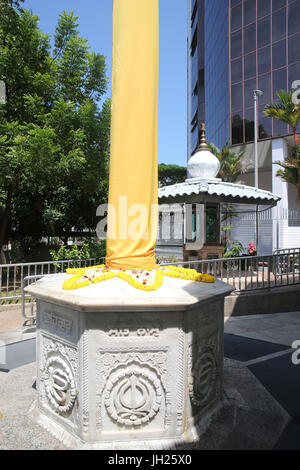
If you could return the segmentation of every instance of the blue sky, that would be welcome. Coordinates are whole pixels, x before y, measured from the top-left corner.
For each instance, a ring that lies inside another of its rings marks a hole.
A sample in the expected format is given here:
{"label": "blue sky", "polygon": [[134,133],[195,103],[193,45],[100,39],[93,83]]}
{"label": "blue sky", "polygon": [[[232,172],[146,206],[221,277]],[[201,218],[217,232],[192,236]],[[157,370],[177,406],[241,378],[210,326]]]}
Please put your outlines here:
{"label": "blue sky", "polygon": [[[172,163],[186,166],[186,74],[187,0],[160,0],[160,84],[159,107],[159,150],[158,155],[159,163]],[[53,0],[49,1],[41,0],[25,0],[24,7],[31,10],[40,17],[39,26],[43,31],[53,35],[59,14],[64,10],[69,11],[73,10],[75,15],[79,17],[79,26],[81,35],[88,38],[92,50],[102,53],[107,57],[108,73],[111,78],[112,32],[112,0]]]}

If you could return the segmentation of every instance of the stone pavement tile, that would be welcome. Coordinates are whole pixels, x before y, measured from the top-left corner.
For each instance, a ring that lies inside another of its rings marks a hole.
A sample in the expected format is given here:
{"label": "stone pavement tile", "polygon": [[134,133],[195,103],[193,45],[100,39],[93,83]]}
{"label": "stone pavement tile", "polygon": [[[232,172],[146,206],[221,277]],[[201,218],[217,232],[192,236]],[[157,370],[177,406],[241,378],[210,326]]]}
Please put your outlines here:
{"label": "stone pavement tile", "polygon": [[0,448],[4,446],[9,449],[22,450],[28,450],[32,449],[36,450],[41,449],[47,449],[54,450],[65,449],[65,447],[48,433],[26,416],[12,416],[1,419]]}
{"label": "stone pavement tile", "polygon": [[11,370],[36,361],[36,341],[34,337],[33,339],[29,339],[25,341],[20,341],[16,343],[12,343],[0,347],[5,349],[5,363],[1,367],[2,369],[7,370]]}
{"label": "stone pavement tile", "polygon": [[224,333],[224,353],[225,357],[244,362],[248,361],[264,356],[276,353],[287,349],[288,346],[271,343],[272,342],[261,341],[238,335],[228,334]]}
{"label": "stone pavement tile", "polygon": [[250,370],[256,376],[263,385],[287,411],[293,419],[300,421],[300,365],[293,364],[292,359],[292,354],[289,354],[248,366]]}
{"label": "stone pavement tile", "polygon": [[226,318],[224,327],[225,333],[234,334],[251,338],[290,346],[294,340],[300,338],[300,312],[287,312],[287,313],[260,315],[250,315],[242,317],[234,317]]}
{"label": "stone pavement tile", "polygon": [[35,362],[11,371],[1,378],[0,383],[0,412],[3,416],[10,415],[25,415],[29,407],[36,395],[36,393],[32,386],[34,382],[34,377],[36,373],[36,367]]}
{"label": "stone pavement tile", "polygon": [[[22,315],[21,308],[21,304],[14,305],[0,305],[0,333],[6,333],[10,331],[14,331],[20,328],[25,327],[29,325],[29,321],[25,319]],[[30,304],[28,304],[25,309],[26,315],[30,315]]]}
{"label": "stone pavement tile", "polygon": [[276,446],[276,450],[300,450],[300,422],[297,422],[293,421],[289,423],[288,423],[279,441]]}
{"label": "stone pavement tile", "polygon": [[8,344],[14,343],[26,340],[35,338],[36,336],[36,328],[34,327],[28,328],[30,327],[24,327],[26,328],[21,328],[17,330],[5,332],[0,333],[0,340],[1,344],[3,343],[7,345]]}
{"label": "stone pavement tile", "polygon": [[227,359],[224,362],[224,387],[226,400],[224,406],[217,415],[213,418],[210,426],[200,437],[198,441],[192,444],[186,444],[175,447],[187,450],[198,449],[224,449],[228,450],[237,449],[258,449],[273,449],[290,418],[286,412],[266,390],[248,369],[238,362]]}

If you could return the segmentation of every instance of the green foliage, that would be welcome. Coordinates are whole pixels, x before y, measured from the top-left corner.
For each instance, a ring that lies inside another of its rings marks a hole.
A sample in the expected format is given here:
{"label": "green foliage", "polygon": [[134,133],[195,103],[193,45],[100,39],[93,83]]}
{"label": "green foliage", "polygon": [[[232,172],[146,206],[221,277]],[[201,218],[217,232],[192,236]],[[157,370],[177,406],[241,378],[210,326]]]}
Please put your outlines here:
{"label": "green foliage", "polygon": [[158,175],[159,185],[160,187],[174,184],[184,182],[186,179],[186,174],[187,170],[186,167],[170,164],[159,164],[158,167]]}
{"label": "green foliage", "polygon": [[[89,241],[80,246],[74,243],[72,246],[63,245],[57,250],[51,250],[50,253],[53,261],[71,260],[75,262],[70,264],[70,267],[76,267],[80,265],[74,261],[79,260],[95,259],[98,264],[100,259],[105,257],[106,249],[106,244],[104,240],[100,243],[90,240]],[[57,264],[56,266],[58,267],[61,265]]]}
{"label": "green foliage", "polygon": [[[72,260],[74,262],[69,264],[70,267],[79,267],[81,263],[76,263],[76,260],[85,260],[89,258],[89,248],[87,244],[85,244],[80,247],[76,245],[73,245],[70,247],[62,245],[58,250],[51,250],[50,253],[53,261]],[[61,266],[58,262],[55,266],[60,270]]]}
{"label": "green foliage", "polygon": [[242,160],[244,153],[244,151],[237,153],[231,150],[228,142],[220,149],[213,144],[209,143],[207,144],[212,153],[219,159],[220,163],[220,170],[218,176],[220,178],[225,182],[230,182],[235,183],[240,177],[248,168],[244,165],[242,167]]}
{"label": "green foliage", "polygon": [[6,103],[0,107],[0,250],[9,226],[20,239],[25,236],[38,239],[42,236],[55,235],[66,239],[74,228],[80,231],[85,228],[94,230],[96,226],[96,207],[107,200],[110,133],[110,100],[105,101],[100,108],[99,102],[107,88],[106,64],[104,56],[90,51],[87,39],[80,38],[77,19],[73,13],[62,13],[59,17],[54,39],[54,50],[50,49],[50,37],[38,29],[38,17],[31,12],[20,8],[20,2],[0,1],[0,26],[0,79],[5,81],[7,93]]}
{"label": "green foliage", "polygon": [[243,245],[238,241],[236,240],[231,243],[231,246],[226,246],[223,253],[223,257],[225,258],[229,258],[240,257],[241,254],[243,250]]}
{"label": "green foliage", "polygon": [[88,242],[89,252],[90,258],[95,258],[98,263],[100,259],[106,257],[106,240],[102,240],[101,242],[90,240]]}
{"label": "green foliage", "polygon": [[284,181],[293,185],[297,187],[300,202],[300,145],[297,145],[289,154],[287,158],[283,161],[278,161],[273,163],[283,167],[277,171],[276,176],[280,177]]}
{"label": "green foliage", "polygon": [[297,139],[296,130],[297,126],[300,116],[300,105],[293,103],[292,98],[292,93],[289,93],[283,90],[281,90],[276,93],[281,102],[270,103],[265,106],[264,111],[264,115],[273,118],[277,119],[285,123],[289,124],[292,128],[294,133],[295,145],[297,145]]}
{"label": "green foliage", "polygon": [[293,128],[295,147],[283,162],[274,162],[283,168],[277,171],[277,176],[281,178],[286,182],[295,185],[298,190],[298,198],[300,202],[300,146],[298,145],[297,134],[297,127],[300,116],[300,105],[293,103],[292,97],[293,93],[288,93],[284,90],[280,90],[277,95],[281,102],[270,103],[265,106],[264,114],[269,117],[277,119],[288,124]]}

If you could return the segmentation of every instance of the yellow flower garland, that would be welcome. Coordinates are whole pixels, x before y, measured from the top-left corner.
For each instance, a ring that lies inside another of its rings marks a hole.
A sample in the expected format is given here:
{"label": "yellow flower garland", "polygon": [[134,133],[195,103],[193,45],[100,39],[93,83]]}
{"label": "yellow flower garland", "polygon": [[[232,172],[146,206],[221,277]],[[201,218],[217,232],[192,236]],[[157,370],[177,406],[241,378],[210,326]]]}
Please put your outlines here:
{"label": "yellow flower garland", "polygon": [[[156,266],[155,279],[152,284],[148,284],[137,281],[127,272],[123,270],[119,271],[112,270],[104,265],[99,265],[86,268],[67,268],[66,273],[74,275],[63,282],[62,288],[66,290],[73,290],[90,285],[90,282],[94,284],[117,277],[127,282],[135,288],[149,292],[157,290],[162,285],[164,276],[177,278],[199,282],[211,283],[215,282],[215,278],[211,275],[199,273],[194,269],[190,269],[181,267],[173,266],[162,267],[158,265]],[[99,275],[88,277],[88,270],[96,270]]]}

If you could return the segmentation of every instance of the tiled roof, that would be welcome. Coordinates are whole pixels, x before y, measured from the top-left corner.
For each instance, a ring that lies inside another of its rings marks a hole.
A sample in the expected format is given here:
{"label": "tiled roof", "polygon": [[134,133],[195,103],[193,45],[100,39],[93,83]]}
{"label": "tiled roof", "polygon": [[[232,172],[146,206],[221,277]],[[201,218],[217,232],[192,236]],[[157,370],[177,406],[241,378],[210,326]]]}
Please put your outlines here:
{"label": "tiled roof", "polygon": [[273,193],[253,187],[232,183],[228,183],[216,180],[209,181],[203,180],[194,182],[190,181],[160,188],[159,189],[159,199],[166,198],[176,198],[184,196],[199,195],[204,193],[214,196],[237,198],[237,202],[241,202],[254,199],[259,203],[263,202],[272,204],[278,202],[281,198]]}

